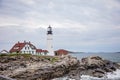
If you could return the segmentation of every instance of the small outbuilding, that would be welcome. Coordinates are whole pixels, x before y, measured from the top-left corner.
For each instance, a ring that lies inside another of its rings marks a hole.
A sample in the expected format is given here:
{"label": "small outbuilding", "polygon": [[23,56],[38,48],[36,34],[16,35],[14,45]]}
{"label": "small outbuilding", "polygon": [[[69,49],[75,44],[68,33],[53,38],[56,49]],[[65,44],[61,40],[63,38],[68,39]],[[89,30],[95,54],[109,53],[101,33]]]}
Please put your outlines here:
{"label": "small outbuilding", "polygon": [[6,50],[2,50],[0,53],[1,54],[7,54],[10,53]]}
{"label": "small outbuilding", "polygon": [[48,51],[47,50],[37,49],[36,50],[36,54],[39,55],[47,55]]}
{"label": "small outbuilding", "polygon": [[57,50],[55,51],[55,55],[58,56],[66,55],[70,52],[69,51],[62,49]]}

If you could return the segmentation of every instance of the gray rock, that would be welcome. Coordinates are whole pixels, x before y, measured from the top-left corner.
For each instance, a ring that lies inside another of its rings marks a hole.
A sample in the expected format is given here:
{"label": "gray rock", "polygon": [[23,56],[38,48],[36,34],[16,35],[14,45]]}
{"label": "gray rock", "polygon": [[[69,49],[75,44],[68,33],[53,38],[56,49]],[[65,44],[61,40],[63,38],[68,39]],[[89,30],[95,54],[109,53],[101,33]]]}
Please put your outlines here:
{"label": "gray rock", "polygon": [[80,62],[80,67],[84,74],[89,75],[96,77],[102,77],[106,74],[104,73],[111,72],[112,72],[116,70],[116,69],[120,69],[118,68],[120,67],[117,63],[102,59],[101,57],[97,56],[89,56],[91,57],[82,58]]}
{"label": "gray rock", "polygon": [[0,76],[0,80],[17,80],[15,79],[14,79],[1,75]]}
{"label": "gray rock", "polygon": [[[106,74],[105,73],[114,71],[119,68],[120,68],[120,65],[119,65],[116,63],[106,60],[105,60],[98,56],[94,56],[83,58],[80,61],[76,58],[69,56],[56,57],[59,59],[53,63],[51,59],[50,61],[51,58],[47,58],[31,56],[27,58],[22,57],[24,56],[11,57],[7,58],[6,56],[4,57],[0,57],[0,74],[3,75],[7,75],[12,78],[19,80],[51,80],[49,79],[65,76],[67,76],[76,80],[78,80],[80,79],[80,75],[84,74],[85,75],[89,75],[97,77],[102,77]],[[35,68],[33,68],[29,66],[33,66]],[[18,71],[17,72],[17,73],[14,72]],[[38,65],[39,64],[41,65]],[[37,66],[34,66],[35,65]]]}

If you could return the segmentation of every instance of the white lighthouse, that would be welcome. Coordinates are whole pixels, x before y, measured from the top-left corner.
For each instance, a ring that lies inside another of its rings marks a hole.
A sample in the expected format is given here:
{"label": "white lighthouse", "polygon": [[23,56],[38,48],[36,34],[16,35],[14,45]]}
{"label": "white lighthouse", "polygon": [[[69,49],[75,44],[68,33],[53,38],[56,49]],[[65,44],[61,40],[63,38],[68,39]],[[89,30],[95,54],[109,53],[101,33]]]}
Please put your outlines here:
{"label": "white lighthouse", "polygon": [[52,26],[51,28],[50,24],[47,30],[47,45],[48,55],[53,56],[54,56],[53,45],[52,43],[53,39]]}

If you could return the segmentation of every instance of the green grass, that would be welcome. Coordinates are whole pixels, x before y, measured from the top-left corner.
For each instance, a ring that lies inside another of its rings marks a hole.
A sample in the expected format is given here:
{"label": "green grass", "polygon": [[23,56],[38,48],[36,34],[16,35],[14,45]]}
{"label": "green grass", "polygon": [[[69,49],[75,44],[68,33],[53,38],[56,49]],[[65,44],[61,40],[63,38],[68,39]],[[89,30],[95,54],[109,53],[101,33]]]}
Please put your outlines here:
{"label": "green grass", "polygon": [[34,57],[36,57],[48,60],[52,63],[53,63],[59,60],[59,58],[54,56],[48,56],[38,55],[34,55],[27,53],[29,54],[16,53],[10,53],[6,54],[0,54],[0,57],[4,57],[5,56],[9,57],[16,56],[16,57],[23,56],[25,58],[29,58],[33,56]]}
{"label": "green grass", "polygon": [[50,61],[52,63],[53,63],[59,60],[59,59],[60,58],[56,57],[51,56],[53,57],[49,56],[44,56],[44,59],[46,59]]}
{"label": "green grass", "polygon": [[10,53],[6,54],[0,54],[0,57],[5,56],[23,56],[27,57],[31,56],[31,54],[27,54],[15,53]]}
{"label": "green grass", "polygon": [[58,58],[51,58],[50,62],[51,60],[51,63],[53,63],[59,60]]}

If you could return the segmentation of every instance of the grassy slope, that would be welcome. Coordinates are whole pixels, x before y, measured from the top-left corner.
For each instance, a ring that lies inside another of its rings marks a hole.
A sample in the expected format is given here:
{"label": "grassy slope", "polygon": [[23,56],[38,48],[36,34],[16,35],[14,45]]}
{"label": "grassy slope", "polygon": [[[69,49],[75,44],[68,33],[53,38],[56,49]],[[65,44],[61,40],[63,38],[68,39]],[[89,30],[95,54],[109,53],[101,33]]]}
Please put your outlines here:
{"label": "grassy slope", "polygon": [[13,53],[9,53],[7,54],[0,54],[0,58],[3,57],[13,57],[11,56],[16,57],[23,56],[25,58],[35,57],[44,59],[48,60],[52,63],[53,63],[59,60],[59,58],[55,56],[46,56],[38,55],[26,54],[17,53],[11,54]]}

